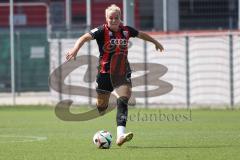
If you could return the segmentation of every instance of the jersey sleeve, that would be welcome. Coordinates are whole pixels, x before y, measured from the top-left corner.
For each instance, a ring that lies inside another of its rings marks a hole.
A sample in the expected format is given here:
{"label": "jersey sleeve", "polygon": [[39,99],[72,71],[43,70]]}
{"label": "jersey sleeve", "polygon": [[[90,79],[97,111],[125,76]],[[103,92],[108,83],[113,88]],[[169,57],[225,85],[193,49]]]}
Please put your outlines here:
{"label": "jersey sleeve", "polygon": [[139,31],[134,28],[133,28],[129,26],[127,26],[128,29],[130,33],[130,37],[137,37],[139,33]]}
{"label": "jersey sleeve", "polygon": [[103,33],[104,31],[103,26],[98,26],[100,27],[97,27],[91,30],[89,33],[94,39],[99,39]]}

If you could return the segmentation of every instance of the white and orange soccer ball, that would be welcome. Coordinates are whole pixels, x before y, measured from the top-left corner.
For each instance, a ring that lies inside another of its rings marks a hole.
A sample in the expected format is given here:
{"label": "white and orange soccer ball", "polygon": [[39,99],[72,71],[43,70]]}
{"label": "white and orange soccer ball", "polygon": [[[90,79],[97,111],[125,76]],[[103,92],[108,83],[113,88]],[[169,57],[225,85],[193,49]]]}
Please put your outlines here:
{"label": "white and orange soccer ball", "polygon": [[105,149],[109,149],[111,147],[112,141],[112,136],[110,132],[103,130],[101,130],[94,134],[93,139],[93,143],[98,147],[96,148]]}

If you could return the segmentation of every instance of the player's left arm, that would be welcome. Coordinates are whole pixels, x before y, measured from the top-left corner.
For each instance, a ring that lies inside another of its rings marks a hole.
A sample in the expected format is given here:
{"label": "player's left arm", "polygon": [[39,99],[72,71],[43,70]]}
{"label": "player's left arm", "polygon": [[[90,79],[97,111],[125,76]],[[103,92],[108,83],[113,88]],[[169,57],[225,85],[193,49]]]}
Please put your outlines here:
{"label": "player's left arm", "polygon": [[160,50],[161,53],[164,49],[162,45],[163,44],[161,44],[155,39],[146,33],[139,31],[138,36],[137,37],[146,41],[152,42],[155,46],[156,50]]}

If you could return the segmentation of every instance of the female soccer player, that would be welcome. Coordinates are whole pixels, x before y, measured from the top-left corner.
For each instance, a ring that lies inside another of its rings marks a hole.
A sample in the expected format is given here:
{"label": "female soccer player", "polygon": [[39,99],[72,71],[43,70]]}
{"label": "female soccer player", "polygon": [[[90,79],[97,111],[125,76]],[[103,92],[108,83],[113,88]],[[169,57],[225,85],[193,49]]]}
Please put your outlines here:
{"label": "female soccer player", "polygon": [[[73,48],[67,53],[66,57],[67,61],[71,60],[76,58],[78,52],[85,42],[96,39],[99,49],[100,54],[99,59],[99,65],[97,79],[96,81],[98,85],[96,90],[97,92],[97,100],[96,105],[100,114],[104,113],[108,106],[110,94],[115,88],[118,94],[117,103],[117,114],[116,118],[117,124],[117,138],[116,143],[119,147],[124,143],[131,140],[133,137],[133,132],[125,133],[128,110],[128,101],[131,96],[131,73],[128,61],[127,62],[128,46],[128,41],[130,37],[137,37],[146,41],[152,42],[155,46],[156,50],[163,51],[163,46],[156,40],[147,34],[143,32],[137,30],[129,26],[124,26],[121,22],[121,11],[119,7],[114,4],[105,9],[106,23],[98,27],[93,29],[88,33],[86,33],[77,40]],[[123,82],[120,77],[116,77],[115,75],[122,75]],[[125,61],[122,63],[120,62]]]}

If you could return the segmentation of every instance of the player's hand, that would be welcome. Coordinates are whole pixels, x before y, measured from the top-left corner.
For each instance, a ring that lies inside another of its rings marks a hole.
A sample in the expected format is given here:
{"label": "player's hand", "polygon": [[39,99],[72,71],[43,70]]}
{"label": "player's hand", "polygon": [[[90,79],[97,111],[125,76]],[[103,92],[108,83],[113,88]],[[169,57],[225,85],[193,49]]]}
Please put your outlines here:
{"label": "player's hand", "polygon": [[164,49],[163,47],[160,43],[156,43],[155,46],[155,47],[158,52],[159,49],[161,53]]}
{"label": "player's hand", "polygon": [[69,61],[73,59],[76,60],[76,58],[77,52],[75,52],[72,50],[71,50],[67,52],[66,56],[66,60]]}

